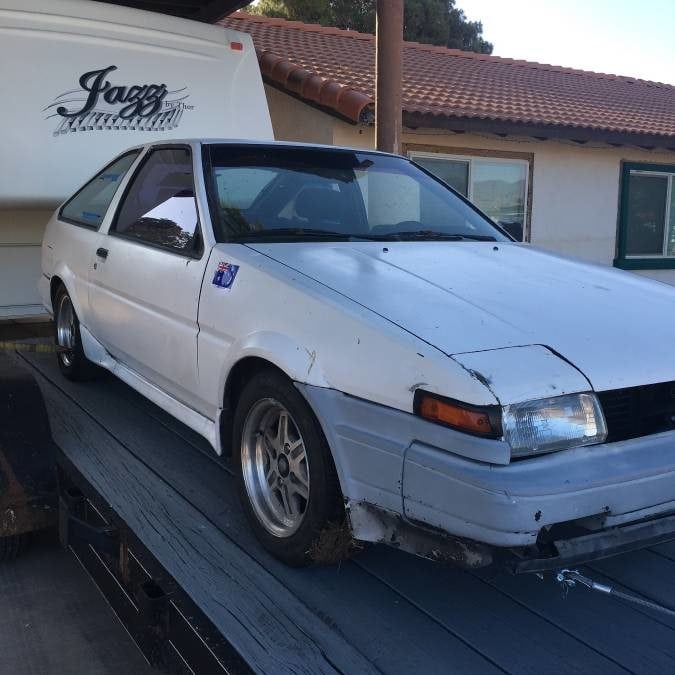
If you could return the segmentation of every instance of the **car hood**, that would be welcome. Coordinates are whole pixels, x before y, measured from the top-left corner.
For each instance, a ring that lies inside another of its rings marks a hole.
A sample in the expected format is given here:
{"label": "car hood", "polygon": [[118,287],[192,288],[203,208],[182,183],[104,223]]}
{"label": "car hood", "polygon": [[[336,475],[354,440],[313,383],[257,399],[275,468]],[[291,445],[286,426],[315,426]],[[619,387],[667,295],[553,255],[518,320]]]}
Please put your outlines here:
{"label": "car hood", "polygon": [[313,279],[392,322],[450,356],[515,346],[544,345],[578,368],[597,391],[675,380],[675,288],[621,271],[564,258],[522,244],[475,242],[393,242],[384,244],[372,242],[338,242],[249,244],[255,250]]}

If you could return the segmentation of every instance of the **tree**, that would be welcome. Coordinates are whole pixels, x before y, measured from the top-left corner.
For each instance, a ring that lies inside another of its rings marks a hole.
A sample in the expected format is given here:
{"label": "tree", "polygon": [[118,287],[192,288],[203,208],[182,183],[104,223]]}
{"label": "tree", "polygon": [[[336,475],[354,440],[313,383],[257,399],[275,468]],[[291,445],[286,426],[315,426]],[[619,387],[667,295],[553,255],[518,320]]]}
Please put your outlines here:
{"label": "tree", "polygon": [[[404,39],[482,53],[492,53],[493,45],[482,37],[482,23],[477,21],[468,21],[463,11],[455,6],[455,0],[404,0]],[[375,0],[261,0],[258,4],[250,7],[249,11],[271,17],[277,17],[364,32],[375,32]]]}
{"label": "tree", "polygon": [[493,50],[493,45],[482,37],[483,26],[481,22],[477,21],[467,21],[464,11],[451,5],[448,17],[448,29],[446,46],[467,51],[471,51],[480,53],[491,54]]}

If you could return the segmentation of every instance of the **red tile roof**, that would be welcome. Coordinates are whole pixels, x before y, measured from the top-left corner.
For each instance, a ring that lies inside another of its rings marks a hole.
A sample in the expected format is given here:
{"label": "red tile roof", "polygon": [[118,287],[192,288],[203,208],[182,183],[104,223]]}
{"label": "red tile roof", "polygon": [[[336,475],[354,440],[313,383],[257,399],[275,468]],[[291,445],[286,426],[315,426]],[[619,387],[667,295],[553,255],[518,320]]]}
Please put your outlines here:
{"label": "red tile roof", "polygon": [[[437,126],[460,130],[482,130],[500,133],[523,133],[622,143],[626,142],[675,148],[675,86],[627,77],[601,74],[415,43],[407,41],[404,45],[404,70],[403,93],[404,122],[409,126]],[[364,113],[372,114],[374,87],[374,35],[296,22],[237,13],[219,21],[221,25],[252,34],[264,80],[354,122],[362,121]]]}

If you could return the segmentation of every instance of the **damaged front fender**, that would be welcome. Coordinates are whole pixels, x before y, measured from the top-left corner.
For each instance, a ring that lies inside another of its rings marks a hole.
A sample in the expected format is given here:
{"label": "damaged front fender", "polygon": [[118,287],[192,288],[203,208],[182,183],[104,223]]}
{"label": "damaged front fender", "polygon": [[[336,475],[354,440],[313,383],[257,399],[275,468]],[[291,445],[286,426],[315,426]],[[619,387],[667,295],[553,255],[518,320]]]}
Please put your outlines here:
{"label": "damaged front fender", "polygon": [[493,561],[491,547],[466,539],[452,536],[446,533],[431,529],[424,525],[409,523],[399,515],[365,502],[348,502],[346,506],[347,516],[351,527],[353,539],[364,542],[380,543],[435,562],[443,562],[467,569],[474,569],[489,566]]}

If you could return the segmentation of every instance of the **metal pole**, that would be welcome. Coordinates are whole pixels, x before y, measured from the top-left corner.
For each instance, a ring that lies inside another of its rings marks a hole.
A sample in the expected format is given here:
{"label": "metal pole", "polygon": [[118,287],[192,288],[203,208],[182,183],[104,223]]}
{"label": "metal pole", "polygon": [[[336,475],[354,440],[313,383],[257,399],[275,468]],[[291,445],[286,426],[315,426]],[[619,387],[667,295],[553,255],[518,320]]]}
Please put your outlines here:
{"label": "metal pole", "polygon": [[403,0],[377,0],[376,5],[377,18],[376,25],[376,92],[375,117],[377,149],[397,153],[401,152],[402,114],[402,68]]}

